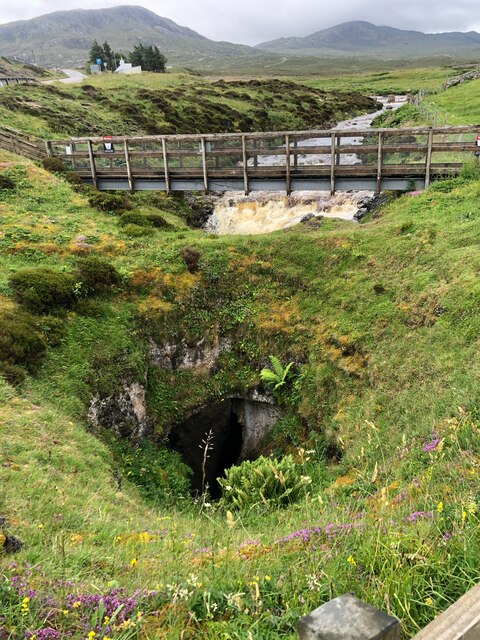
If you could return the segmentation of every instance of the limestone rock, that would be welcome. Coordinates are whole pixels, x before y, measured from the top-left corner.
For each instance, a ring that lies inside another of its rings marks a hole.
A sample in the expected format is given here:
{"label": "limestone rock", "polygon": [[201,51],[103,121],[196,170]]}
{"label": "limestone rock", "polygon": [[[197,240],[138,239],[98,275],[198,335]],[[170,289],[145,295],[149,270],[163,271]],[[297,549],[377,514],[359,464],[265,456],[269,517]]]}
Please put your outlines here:
{"label": "limestone rock", "polygon": [[192,370],[209,374],[215,371],[219,357],[223,353],[229,351],[232,347],[232,340],[229,338],[217,338],[213,344],[209,344],[204,337],[193,346],[189,345],[184,341],[179,344],[168,344],[160,346],[151,341],[149,352],[150,360],[152,364],[164,369],[177,370]]}
{"label": "limestone rock", "polygon": [[119,437],[141,439],[149,435],[152,429],[152,423],[147,414],[146,406],[145,389],[140,383],[133,383],[124,383],[121,390],[116,394],[102,399],[98,393],[92,399],[87,414],[87,418],[91,427],[97,429],[103,427],[113,430]]}

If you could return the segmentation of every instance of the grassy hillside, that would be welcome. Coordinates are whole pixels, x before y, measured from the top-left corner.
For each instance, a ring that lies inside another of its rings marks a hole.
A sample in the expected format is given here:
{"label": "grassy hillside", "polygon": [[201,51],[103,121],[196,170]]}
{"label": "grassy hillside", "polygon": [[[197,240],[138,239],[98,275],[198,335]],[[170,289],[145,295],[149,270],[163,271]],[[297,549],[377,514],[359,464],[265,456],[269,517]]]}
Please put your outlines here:
{"label": "grassy hillside", "polygon": [[[0,333],[6,378],[25,381],[16,387],[0,382],[0,519],[4,549],[14,551],[12,537],[22,539],[24,546],[16,555],[0,554],[0,638],[167,638],[293,640],[296,619],[330,598],[348,590],[401,618],[406,638],[480,579],[478,471],[480,433],[477,403],[480,391],[478,254],[480,181],[459,179],[434,185],[429,192],[397,198],[362,225],[329,220],[259,237],[213,237],[187,227],[190,210],[184,201],[151,194],[135,194],[128,205],[131,210],[116,215],[90,207],[87,193],[73,191],[68,182],[8,153],[1,154]],[[299,473],[312,479],[298,502],[281,510],[259,502],[241,511],[188,498],[182,467],[161,441],[169,428],[199,406],[233,393],[241,395],[258,383],[259,373],[271,354],[294,364],[292,381],[277,396],[285,413],[261,451],[294,455]],[[118,392],[125,380],[144,384],[155,438],[141,449],[116,441],[109,430],[92,434],[85,429],[88,402],[95,393],[104,399]],[[194,342],[204,335],[208,344],[225,335],[233,341],[213,372],[163,371],[148,361],[150,343]],[[52,269],[70,289],[60,305],[32,298],[32,288],[19,295],[18,274],[27,269]],[[85,257],[94,256],[114,267],[116,275],[103,290],[85,277]],[[151,226],[160,215],[167,225],[163,229]]]}
{"label": "grassy hillside", "polygon": [[70,136],[113,134],[147,134],[307,129],[329,125],[345,117],[376,109],[375,101],[359,94],[350,92],[328,92],[290,81],[272,80],[225,80],[209,81],[184,74],[144,74],[140,76],[123,77],[113,76],[92,78],[78,86],[46,86],[5,88],[0,95],[0,123],[46,138]]}

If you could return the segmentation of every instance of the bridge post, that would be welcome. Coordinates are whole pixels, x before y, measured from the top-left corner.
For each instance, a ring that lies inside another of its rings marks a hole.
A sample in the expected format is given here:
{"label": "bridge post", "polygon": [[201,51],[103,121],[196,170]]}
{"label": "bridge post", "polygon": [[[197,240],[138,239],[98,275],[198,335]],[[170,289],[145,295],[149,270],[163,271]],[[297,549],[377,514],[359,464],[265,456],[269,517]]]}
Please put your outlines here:
{"label": "bridge post", "polygon": [[290,154],[290,136],[286,133],[285,140],[285,150],[286,172],[286,193],[288,197],[291,193],[291,177]]}
{"label": "bridge post", "polygon": [[52,157],[52,150],[51,143],[48,139],[46,142],[45,140],[45,145],[47,156],[48,157]]}
{"label": "bridge post", "polygon": [[336,133],[331,133],[331,164],[330,187],[330,191],[331,195],[335,195],[335,177],[336,155],[336,137],[337,139]]}
{"label": "bridge post", "polygon": [[433,136],[434,132],[431,128],[428,134],[427,153],[426,161],[425,182],[425,189],[428,189],[430,185],[431,173],[432,150],[433,144]]}
{"label": "bridge post", "polygon": [[87,145],[90,164],[91,173],[93,184],[95,188],[98,188],[98,184],[97,175],[94,156],[92,147],[92,143],[91,139],[87,139]]}
{"label": "bridge post", "polygon": [[377,169],[377,175],[376,190],[376,194],[379,194],[381,190],[382,173],[383,157],[383,149],[384,133],[380,131],[378,138],[378,146]]}
{"label": "bridge post", "polygon": [[133,192],[134,189],[132,173],[129,154],[128,141],[125,137],[123,141],[124,143],[124,150],[126,165],[128,181],[129,189],[130,192]]}
{"label": "bridge post", "polygon": [[208,178],[207,158],[206,151],[206,142],[204,137],[201,137],[201,143],[202,163],[203,169],[204,189],[206,195],[209,191]]}
{"label": "bridge post", "polygon": [[247,197],[249,194],[248,170],[247,146],[246,135],[242,135],[242,158],[243,170],[244,192]]}
{"label": "bridge post", "polygon": [[166,186],[166,190],[167,194],[170,194],[171,189],[170,184],[170,180],[168,164],[168,156],[167,151],[166,142],[165,138],[162,138],[162,147],[164,167],[164,174]]}

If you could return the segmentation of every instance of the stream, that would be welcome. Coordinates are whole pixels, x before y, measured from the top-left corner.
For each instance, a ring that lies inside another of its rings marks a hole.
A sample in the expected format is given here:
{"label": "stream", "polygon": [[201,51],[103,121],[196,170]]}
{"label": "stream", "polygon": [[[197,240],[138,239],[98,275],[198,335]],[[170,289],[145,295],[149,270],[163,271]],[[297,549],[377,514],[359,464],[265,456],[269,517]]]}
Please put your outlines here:
{"label": "stream", "polygon": [[[360,208],[375,197],[372,191],[343,192],[332,196],[327,191],[295,191],[290,197],[277,192],[258,191],[248,196],[241,195],[237,192],[225,192],[216,202],[214,212],[205,227],[208,232],[220,235],[232,234],[243,235],[264,234],[294,226],[306,218],[320,217],[335,218],[352,221]],[[395,96],[395,102],[389,102],[386,96],[377,96],[377,101],[383,105],[381,110],[339,122],[333,130],[339,131],[368,129],[375,117],[385,110],[397,109],[406,103],[406,96]],[[330,164],[330,154],[298,155],[298,165],[317,164]],[[258,156],[258,166],[285,166],[285,153]],[[312,138],[302,141],[302,146],[325,146],[330,144],[330,138]],[[342,154],[341,164],[351,165],[361,162],[356,154]],[[363,137],[354,137],[348,136],[348,145],[362,145]],[[254,163],[252,158],[249,163]]]}

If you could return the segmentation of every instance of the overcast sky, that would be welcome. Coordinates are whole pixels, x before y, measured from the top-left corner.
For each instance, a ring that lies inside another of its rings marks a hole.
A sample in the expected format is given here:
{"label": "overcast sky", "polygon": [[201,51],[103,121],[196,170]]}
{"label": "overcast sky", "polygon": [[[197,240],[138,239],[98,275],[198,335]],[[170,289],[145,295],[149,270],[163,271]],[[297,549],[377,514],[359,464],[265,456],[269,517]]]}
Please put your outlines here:
{"label": "overcast sky", "polygon": [[181,25],[190,27],[211,39],[232,41],[238,43],[253,44],[279,37],[296,35],[303,36],[324,28],[349,20],[367,20],[378,25],[385,25],[405,29],[415,29],[427,32],[480,30],[480,0],[366,0],[259,0],[132,0],[125,2],[121,0],[0,0],[0,23],[30,18],[58,10],[99,8],[115,6],[121,4],[137,4],[150,9],[161,16],[170,18]]}

